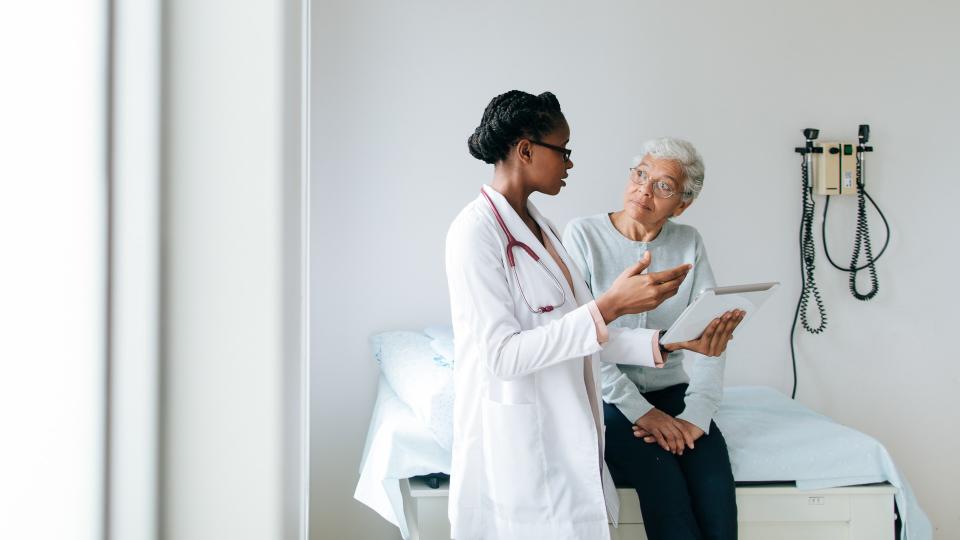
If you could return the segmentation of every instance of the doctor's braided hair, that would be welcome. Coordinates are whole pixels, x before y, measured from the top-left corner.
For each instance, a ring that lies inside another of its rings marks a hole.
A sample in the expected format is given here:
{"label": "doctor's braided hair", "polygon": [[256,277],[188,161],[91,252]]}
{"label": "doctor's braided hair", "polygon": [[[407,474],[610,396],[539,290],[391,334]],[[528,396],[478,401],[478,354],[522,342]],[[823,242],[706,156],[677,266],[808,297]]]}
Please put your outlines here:
{"label": "doctor's braided hair", "polygon": [[558,100],[554,94],[546,92],[536,96],[519,90],[512,90],[492,98],[484,111],[480,124],[467,141],[470,155],[487,163],[494,164],[506,158],[511,148],[522,138],[531,138],[540,139],[557,128],[564,119]]}

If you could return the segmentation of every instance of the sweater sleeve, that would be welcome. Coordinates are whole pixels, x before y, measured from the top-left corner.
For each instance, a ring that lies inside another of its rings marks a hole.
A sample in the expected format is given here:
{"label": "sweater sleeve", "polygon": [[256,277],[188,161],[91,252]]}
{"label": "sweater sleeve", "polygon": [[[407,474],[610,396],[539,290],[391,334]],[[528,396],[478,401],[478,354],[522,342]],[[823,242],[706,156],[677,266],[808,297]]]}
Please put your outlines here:
{"label": "sweater sleeve", "polygon": [[642,395],[634,382],[615,364],[603,363],[601,367],[601,380],[603,401],[616,406],[625,417],[633,423],[654,408]]}

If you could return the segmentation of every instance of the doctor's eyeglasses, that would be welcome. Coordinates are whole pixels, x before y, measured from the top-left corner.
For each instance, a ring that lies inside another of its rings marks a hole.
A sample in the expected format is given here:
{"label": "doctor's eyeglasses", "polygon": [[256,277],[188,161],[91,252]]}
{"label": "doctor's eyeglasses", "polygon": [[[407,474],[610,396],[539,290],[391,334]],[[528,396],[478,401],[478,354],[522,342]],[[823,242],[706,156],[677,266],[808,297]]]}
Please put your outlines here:
{"label": "doctor's eyeglasses", "polygon": [[528,139],[531,143],[551,149],[561,153],[565,163],[570,162],[570,157],[572,153],[572,149],[562,147],[546,143],[536,140],[532,139]]}
{"label": "doctor's eyeglasses", "polygon": [[[663,199],[669,199],[681,192],[676,191],[671,184],[662,180],[653,181],[653,193],[655,197]],[[632,173],[630,178],[632,183],[636,186],[641,189],[647,185],[651,180],[647,171],[637,166],[629,169]],[[682,194],[689,194],[685,192]]]}

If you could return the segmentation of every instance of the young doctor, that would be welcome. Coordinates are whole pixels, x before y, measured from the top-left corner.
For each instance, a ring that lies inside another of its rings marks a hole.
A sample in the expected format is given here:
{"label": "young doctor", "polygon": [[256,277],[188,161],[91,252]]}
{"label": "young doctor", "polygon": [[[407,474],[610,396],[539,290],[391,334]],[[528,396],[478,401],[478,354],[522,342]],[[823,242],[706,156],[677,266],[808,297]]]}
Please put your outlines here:
{"label": "young doctor", "polygon": [[[616,523],[619,507],[617,494],[604,460],[598,361],[654,366],[664,363],[656,329],[606,327],[621,315],[650,311],[675,294],[691,266],[683,265],[657,273],[640,274],[650,263],[650,254],[626,269],[596,301],[563,247],[553,226],[527,199],[534,192],[558,195],[570,168],[569,128],[553,93],[534,95],[512,90],[494,98],[486,108],[479,126],[467,142],[471,155],[495,166],[493,182],[453,220],[446,239],[446,262],[455,344],[454,434],[449,505],[452,537],[457,540],[609,540],[608,519]],[[706,348],[712,339],[733,333],[734,322],[714,320],[699,339],[681,346],[696,351]]]}

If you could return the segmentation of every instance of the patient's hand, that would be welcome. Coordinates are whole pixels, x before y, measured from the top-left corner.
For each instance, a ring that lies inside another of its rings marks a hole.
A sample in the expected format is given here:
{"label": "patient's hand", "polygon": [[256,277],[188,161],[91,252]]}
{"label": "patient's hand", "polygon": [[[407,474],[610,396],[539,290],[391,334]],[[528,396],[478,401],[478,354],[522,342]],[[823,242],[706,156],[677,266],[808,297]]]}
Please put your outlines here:
{"label": "patient's hand", "polygon": [[694,442],[704,435],[704,431],[697,426],[688,421],[678,418],[677,421],[681,424],[681,428],[684,433],[690,449],[694,449]]}
{"label": "patient's hand", "polygon": [[644,440],[650,443],[657,442],[664,450],[681,456],[688,441],[691,449],[693,442],[684,431],[681,421],[658,409],[654,408],[638,419],[633,427],[635,437],[639,432],[644,434]]}
{"label": "patient's hand", "polygon": [[[694,442],[704,435],[703,430],[691,423],[682,419],[674,418],[675,422],[678,423],[687,447],[694,450]],[[642,438],[645,442],[650,443],[657,442],[657,438],[645,429],[636,424],[633,426],[634,436],[638,438]]]}
{"label": "patient's hand", "polygon": [[677,343],[665,344],[664,348],[670,352],[681,349],[689,350],[707,356],[716,357],[724,352],[729,341],[733,339],[733,332],[743,319],[746,313],[740,310],[732,310],[713,320],[706,328],[701,336],[695,340]]}

